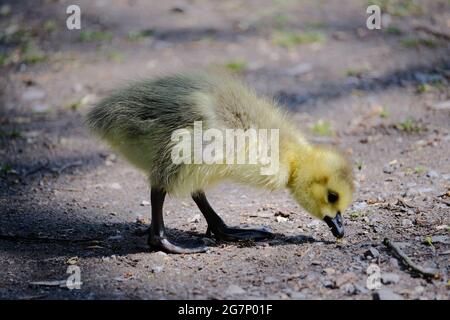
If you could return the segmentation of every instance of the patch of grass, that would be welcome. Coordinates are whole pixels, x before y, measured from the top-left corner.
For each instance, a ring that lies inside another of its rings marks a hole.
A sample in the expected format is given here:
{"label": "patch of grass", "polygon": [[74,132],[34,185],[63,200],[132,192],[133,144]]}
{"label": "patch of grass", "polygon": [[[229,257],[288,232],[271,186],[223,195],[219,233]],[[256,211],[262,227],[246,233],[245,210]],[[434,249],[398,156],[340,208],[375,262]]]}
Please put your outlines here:
{"label": "patch of grass", "polygon": [[423,83],[417,86],[416,91],[416,93],[421,94],[423,94],[436,91],[445,91],[447,87],[445,83],[441,80],[437,80],[426,83]]}
{"label": "patch of grass", "polygon": [[364,212],[360,211],[355,211],[351,212],[349,216],[351,220],[357,220],[359,218],[364,216],[365,214]]}
{"label": "patch of grass", "polygon": [[363,97],[365,94],[365,92],[361,90],[357,89],[352,89],[351,94],[352,96],[359,97]]}
{"label": "patch of grass", "polygon": [[95,95],[88,94],[83,97],[79,99],[66,104],[65,107],[66,109],[77,110],[90,105],[96,101],[96,99]]}
{"label": "patch of grass", "polygon": [[33,38],[32,37],[29,31],[19,27],[16,25],[12,25],[8,27],[4,30],[4,31],[0,33],[0,42],[11,45],[21,45],[31,40]]}
{"label": "patch of grass", "polygon": [[387,107],[385,106],[383,106],[379,113],[380,118],[388,118],[389,116],[389,111]]}
{"label": "patch of grass", "polygon": [[312,22],[307,22],[306,25],[308,28],[315,29],[326,28],[327,26],[327,24],[323,21],[314,21]]}
{"label": "patch of grass", "polygon": [[418,84],[416,91],[418,94],[422,94],[432,91],[432,87],[430,85],[426,84],[420,84],[419,86]]}
{"label": "patch of grass", "polygon": [[276,14],[274,18],[275,28],[280,29],[282,29],[286,27],[290,20],[289,16],[288,16],[284,14]]}
{"label": "patch of grass", "polygon": [[74,102],[66,104],[65,107],[66,109],[75,110],[73,111],[80,109],[83,105],[82,101],[80,100]]}
{"label": "patch of grass", "polygon": [[95,30],[82,30],[79,36],[79,40],[82,42],[93,42],[108,41],[112,40],[113,37],[111,33],[103,31]]}
{"label": "patch of grass", "polygon": [[410,133],[418,133],[424,130],[423,126],[421,126],[419,122],[413,118],[410,117],[396,124],[395,123],[395,128],[398,130]]}
{"label": "patch of grass", "polygon": [[243,60],[232,60],[234,61],[229,61],[229,62],[225,64],[225,66],[228,70],[232,72],[239,73],[244,72],[247,68],[247,62]]}
{"label": "patch of grass", "polygon": [[119,63],[123,63],[125,61],[125,57],[122,53],[115,51],[112,51],[108,52],[107,56],[109,60]]}
{"label": "patch of grass", "polygon": [[394,16],[404,17],[411,16],[419,15],[423,14],[423,9],[417,1],[418,0],[369,0],[367,5],[378,5],[382,12],[388,13]]}
{"label": "patch of grass", "polygon": [[425,244],[429,246],[434,247],[433,243],[432,238],[431,236],[427,236],[424,238],[424,242],[423,240],[424,244]]}
{"label": "patch of grass", "polygon": [[424,173],[426,169],[425,167],[421,166],[416,166],[414,169],[414,173],[419,174]]}
{"label": "patch of grass", "polygon": [[0,53],[0,67],[2,67],[8,65],[9,61],[9,55],[5,53]]}
{"label": "patch of grass", "polygon": [[320,120],[315,123],[312,128],[312,132],[317,135],[322,136],[332,136],[334,133],[330,122],[320,119]]}
{"label": "patch of grass", "polygon": [[1,165],[0,166],[0,175],[4,176],[6,175],[13,170],[11,166],[12,165],[7,164],[3,164]]}
{"label": "patch of grass", "polygon": [[5,17],[9,15],[10,15],[11,11],[11,6],[9,4],[5,4],[0,6],[0,16],[4,16]]}
{"label": "patch of grass", "polygon": [[0,33],[0,42],[9,46],[13,46],[15,50],[6,51],[0,54],[0,67],[8,65],[8,64],[22,62],[28,64],[34,64],[46,60],[47,56],[43,50],[39,47],[31,34],[28,30],[19,27],[15,25],[11,25],[2,33]]}
{"label": "patch of grass", "polygon": [[385,31],[387,34],[399,36],[403,34],[401,30],[399,28],[392,26],[390,26],[386,28]]}
{"label": "patch of grass", "polygon": [[47,60],[47,56],[33,41],[29,41],[24,45],[23,45],[21,50],[22,52],[21,58],[22,62],[29,64],[33,64]]}
{"label": "patch of grass", "polygon": [[436,43],[433,39],[427,38],[408,37],[410,38],[405,38],[400,41],[401,45],[402,45],[407,48],[417,48],[421,47],[434,48],[438,45]]}
{"label": "patch of grass", "polygon": [[145,30],[135,31],[137,30],[131,31],[127,34],[127,39],[131,41],[140,41],[144,39],[144,38],[151,37],[154,35],[154,30],[150,29],[143,29]]}
{"label": "patch of grass", "polygon": [[315,31],[298,32],[292,31],[276,31],[273,36],[273,42],[277,45],[290,49],[303,44],[322,43],[326,41],[326,37],[323,33]]}
{"label": "patch of grass", "polygon": [[366,68],[354,69],[350,68],[345,71],[346,76],[349,77],[358,77],[358,78],[369,72],[370,71]]}
{"label": "patch of grass", "polygon": [[12,129],[11,131],[6,131],[0,130],[0,137],[10,138],[14,139],[23,137],[22,136],[22,134],[20,130],[16,129]]}

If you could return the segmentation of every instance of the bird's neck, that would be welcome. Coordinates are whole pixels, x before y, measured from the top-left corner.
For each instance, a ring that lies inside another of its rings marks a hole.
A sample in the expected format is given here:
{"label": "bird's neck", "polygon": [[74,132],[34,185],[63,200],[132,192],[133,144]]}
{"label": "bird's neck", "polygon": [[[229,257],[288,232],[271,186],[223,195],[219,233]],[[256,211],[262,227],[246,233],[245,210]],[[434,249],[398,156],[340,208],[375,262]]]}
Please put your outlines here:
{"label": "bird's neck", "polygon": [[257,187],[273,190],[283,189],[289,186],[289,184],[299,172],[299,169],[305,161],[308,161],[311,156],[312,146],[301,138],[287,138],[283,139],[280,139],[279,150],[278,168],[272,174],[264,174],[263,166],[259,165],[240,165],[230,167],[230,175],[234,181]]}

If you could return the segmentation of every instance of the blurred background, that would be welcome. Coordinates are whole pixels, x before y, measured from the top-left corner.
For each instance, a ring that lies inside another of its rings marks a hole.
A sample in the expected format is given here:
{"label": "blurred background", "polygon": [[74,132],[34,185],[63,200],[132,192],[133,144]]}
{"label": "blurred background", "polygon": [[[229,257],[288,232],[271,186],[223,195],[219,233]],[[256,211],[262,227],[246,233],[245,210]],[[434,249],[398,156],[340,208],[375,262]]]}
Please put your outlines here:
{"label": "blurred background", "polygon": [[[98,95],[106,88],[126,79],[158,73],[200,68],[216,65],[224,67],[247,78],[260,91],[279,96],[283,102],[295,109],[308,101],[327,96],[332,96],[362,85],[357,81],[372,77],[384,77],[394,70],[401,70],[409,67],[429,64],[448,57],[449,3],[445,0],[303,1],[299,0],[217,1],[196,0],[182,1],[96,0],[75,2],[81,7],[81,30],[67,30],[66,23],[68,16],[65,12],[71,1],[1,1],[0,65],[7,81],[8,93],[4,99],[8,100],[11,91],[20,91],[23,84],[14,77],[40,75],[39,84],[59,93],[47,96],[46,105],[50,110],[76,103],[88,94]],[[372,3],[380,5],[384,21],[382,30],[367,30],[366,25],[366,7]],[[441,35],[417,30],[418,25],[442,31]],[[386,85],[381,82],[367,84],[369,88]]]}

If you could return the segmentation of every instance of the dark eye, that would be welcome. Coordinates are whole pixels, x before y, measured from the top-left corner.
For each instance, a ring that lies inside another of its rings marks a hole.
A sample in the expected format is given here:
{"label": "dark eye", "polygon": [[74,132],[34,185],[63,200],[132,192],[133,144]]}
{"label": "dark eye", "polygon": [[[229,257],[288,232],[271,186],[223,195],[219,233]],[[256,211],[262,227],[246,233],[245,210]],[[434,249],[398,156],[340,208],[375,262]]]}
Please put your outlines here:
{"label": "dark eye", "polygon": [[328,194],[328,202],[331,203],[335,203],[337,202],[339,198],[338,194],[332,191],[329,191]]}

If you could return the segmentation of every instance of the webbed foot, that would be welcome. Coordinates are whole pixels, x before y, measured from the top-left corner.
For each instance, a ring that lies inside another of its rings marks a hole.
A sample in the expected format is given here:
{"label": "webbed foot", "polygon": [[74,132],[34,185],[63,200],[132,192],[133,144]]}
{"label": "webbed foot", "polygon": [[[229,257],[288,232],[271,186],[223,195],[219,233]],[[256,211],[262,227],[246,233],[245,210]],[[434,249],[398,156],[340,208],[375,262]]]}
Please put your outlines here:
{"label": "webbed foot", "polygon": [[167,253],[182,254],[189,254],[205,252],[208,250],[208,247],[203,246],[193,247],[181,247],[174,244],[170,242],[167,238],[163,237],[154,236],[150,236],[148,242],[148,243],[153,251],[162,251]]}

